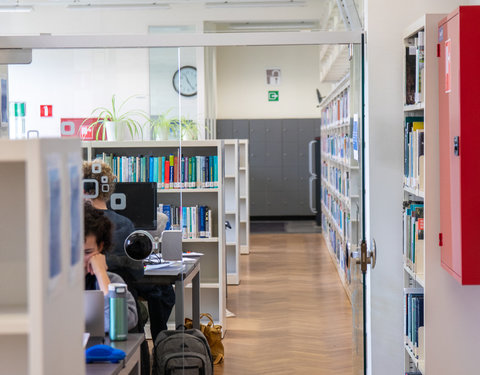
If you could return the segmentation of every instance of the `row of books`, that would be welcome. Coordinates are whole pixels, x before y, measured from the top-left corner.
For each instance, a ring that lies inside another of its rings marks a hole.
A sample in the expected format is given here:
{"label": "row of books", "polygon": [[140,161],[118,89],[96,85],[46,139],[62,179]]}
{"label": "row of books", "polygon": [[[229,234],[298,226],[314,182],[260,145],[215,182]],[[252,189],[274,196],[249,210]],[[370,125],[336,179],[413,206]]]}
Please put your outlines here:
{"label": "row of books", "polygon": [[185,239],[210,238],[212,237],[212,227],[213,221],[211,209],[207,206],[193,206],[189,207],[183,206],[184,207],[165,204],[159,204],[157,210],[164,213],[168,218],[167,224],[165,230],[174,229],[181,229],[183,233],[181,238]]}
{"label": "row of books", "polygon": [[424,58],[425,54],[424,31],[419,31],[417,36],[412,39],[412,44],[406,47],[406,66],[405,64],[406,72],[406,85],[405,89],[406,97],[406,104],[410,105],[422,102],[424,101]]}
{"label": "row of books", "polygon": [[333,219],[336,223],[344,238],[350,238],[350,215],[349,211],[344,208],[343,203],[336,198],[328,191],[326,187],[322,187],[321,192],[323,202],[326,207],[329,211]]}
{"label": "row of books", "polygon": [[405,263],[412,271],[422,274],[424,273],[424,205],[420,202],[407,202],[405,205],[403,217],[404,232],[403,247],[403,251]]}
{"label": "row of books", "polygon": [[419,331],[420,327],[424,327],[424,295],[422,290],[416,290],[411,288],[405,290],[404,297],[404,309],[405,341],[412,350],[417,359],[419,356]]}
{"label": "row of books", "polygon": [[321,146],[322,152],[327,154],[336,159],[348,163],[351,155],[351,139],[347,133],[341,134],[333,134],[322,137]]}
{"label": "row of books", "polygon": [[322,113],[322,119],[321,123],[323,127],[324,126],[337,125],[349,121],[349,90],[348,88],[343,91],[333,100],[323,108]]}
{"label": "row of books", "polygon": [[321,169],[321,174],[324,179],[328,181],[333,188],[341,194],[348,197],[350,193],[350,171],[344,171],[334,166],[329,166],[328,162],[323,161]]}
{"label": "row of books", "polygon": [[350,285],[351,279],[351,275],[347,260],[348,255],[347,253],[346,246],[338,234],[335,230],[326,219],[324,215],[322,217],[322,228],[324,233],[328,233],[328,240],[337,259],[338,264],[343,271],[346,279]]}
{"label": "row of books", "polygon": [[404,185],[416,190],[424,192],[424,177],[425,173],[424,168],[424,121],[423,117],[406,117],[404,127]]}
{"label": "row of books", "polygon": [[159,189],[180,189],[213,188],[218,187],[218,156],[195,156],[191,157],[175,155],[171,154],[166,156],[119,156],[112,154],[103,153],[96,155],[96,159],[101,159],[112,167],[113,172],[117,177],[117,182],[156,182]]}

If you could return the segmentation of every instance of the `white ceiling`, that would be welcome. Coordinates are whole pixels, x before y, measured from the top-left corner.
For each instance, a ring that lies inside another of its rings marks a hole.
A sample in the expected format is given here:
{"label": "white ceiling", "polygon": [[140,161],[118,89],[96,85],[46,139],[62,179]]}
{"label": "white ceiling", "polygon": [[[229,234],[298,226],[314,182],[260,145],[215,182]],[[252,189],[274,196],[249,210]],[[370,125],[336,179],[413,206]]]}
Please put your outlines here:
{"label": "white ceiling", "polygon": [[[237,22],[221,21],[209,22],[208,30],[221,32],[286,31],[317,29],[322,30],[345,30],[345,26],[337,4],[337,0],[215,0],[0,0],[0,6],[18,5],[23,6],[32,6],[36,9],[42,7],[96,4],[120,4],[124,5],[153,4],[169,4],[172,9],[178,6],[184,7],[189,4],[199,6],[209,3],[232,3],[241,4],[244,8],[252,5],[252,11],[258,12],[261,5],[277,5],[287,2],[289,7],[293,3],[302,7],[316,9],[309,19],[284,21],[279,22],[271,19],[264,21],[254,21]],[[321,69],[320,76],[320,81],[327,82],[338,82],[349,71],[348,50],[347,46],[320,46],[319,57]],[[274,14],[277,10],[285,10],[285,7],[270,8]],[[358,7],[362,5],[363,0],[354,0]]]}

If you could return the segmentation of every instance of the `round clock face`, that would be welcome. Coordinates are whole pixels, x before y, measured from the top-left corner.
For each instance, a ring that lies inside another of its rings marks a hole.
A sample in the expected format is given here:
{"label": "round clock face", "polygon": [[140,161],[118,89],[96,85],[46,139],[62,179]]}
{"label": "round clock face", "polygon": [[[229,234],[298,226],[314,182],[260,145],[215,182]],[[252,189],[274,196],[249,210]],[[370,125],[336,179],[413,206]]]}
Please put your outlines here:
{"label": "round clock face", "polygon": [[183,96],[191,97],[197,94],[197,71],[195,67],[191,66],[184,66],[175,72],[172,82],[175,91]]}

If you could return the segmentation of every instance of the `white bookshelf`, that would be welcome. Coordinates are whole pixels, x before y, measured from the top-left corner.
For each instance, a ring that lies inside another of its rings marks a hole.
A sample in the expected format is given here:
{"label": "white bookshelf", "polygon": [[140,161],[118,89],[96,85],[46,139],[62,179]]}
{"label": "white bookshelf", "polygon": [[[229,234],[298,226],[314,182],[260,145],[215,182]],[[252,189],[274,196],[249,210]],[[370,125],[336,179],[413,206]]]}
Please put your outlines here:
{"label": "white bookshelf", "polygon": [[227,281],[228,285],[238,285],[240,282],[239,261],[240,249],[240,240],[239,236],[240,228],[240,214],[239,209],[240,205],[239,192],[239,141],[236,139],[224,139],[225,149],[225,220],[230,223],[231,229],[226,228],[226,259]]}
{"label": "white bookshelf", "polygon": [[240,220],[239,227],[240,249],[240,254],[250,254],[250,223],[249,194],[249,162],[248,158],[249,154],[249,139],[239,139],[239,169],[238,173],[239,177],[239,204]]}
{"label": "white bookshelf", "polygon": [[[354,117],[350,109],[350,104],[353,99],[350,88],[350,77],[347,75],[322,102],[321,145],[321,189],[322,229],[324,238],[347,294],[350,298],[352,293],[351,280],[347,247],[350,251],[355,251],[354,247],[359,243],[359,212],[361,187],[360,182],[359,155],[353,153],[353,125]],[[357,131],[361,128],[357,118]]]}
{"label": "white bookshelf", "polygon": [[[85,364],[82,340],[84,330],[83,299],[84,274],[83,267],[83,238],[80,141],[76,140],[35,139],[31,140],[0,140],[0,212],[7,213],[0,227],[0,306],[0,352],[1,374],[85,374]],[[76,241],[71,240],[72,232],[77,234]]]}
{"label": "white bookshelf", "polygon": [[[422,17],[405,30],[403,37],[403,52],[404,112],[403,125],[407,116],[420,116],[424,118],[424,174],[423,191],[419,189],[404,184],[404,201],[424,202],[424,245],[422,250],[417,254],[422,261],[413,270],[409,261],[404,257],[403,271],[404,275],[404,294],[398,298],[404,298],[406,289],[413,288],[424,296],[424,327],[419,327],[418,338],[418,348],[414,348],[406,336],[404,345],[405,371],[417,371],[425,375],[429,366],[428,361],[436,361],[440,359],[433,356],[426,358],[425,353],[428,349],[428,345],[435,345],[439,343],[429,343],[426,339],[429,327],[426,312],[426,307],[429,302],[429,293],[438,295],[437,276],[429,270],[434,267],[429,260],[438,249],[438,231],[435,227],[439,217],[438,204],[435,200],[438,183],[434,182],[438,179],[438,152],[438,78],[437,55],[438,23],[445,15],[426,15]],[[424,74],[423,83],[424,95],[414,104],[406,105],[406,76],[405,47],[412,45],[419,31],[423,31],[425,40]]]}
{"label": "white bookshelf", "polygon": [[[209,156],[216,155],[218,159],[218,188],[176,189],[158,189],[157,203],[188,206],[205,205],[212,209],[213,219],[212,238],[183,239],[183,250],[203,253],[200,262],[200,309],[202,313],[211,313],[215,322],[222,325],[225,332],[226,328],[225,310],[226,306],[226,278],[225,225],[225,216],[224,145],[223,140],[206,140],[204,141],[182,141],[180,145],[179,141],[143,141],[111,142],[105,141],[83,142],[84,156],[90,159],[101,153],[112,153],[118,156],[136,156],[140,155],[163,156],[177,153],[180,146],[182,155],[191,157],[196,156]],[[191,317],[191,291],[187,290],[185,294],[185,315]],[[172,312],[169,326],[174,327],[174,310]]]}

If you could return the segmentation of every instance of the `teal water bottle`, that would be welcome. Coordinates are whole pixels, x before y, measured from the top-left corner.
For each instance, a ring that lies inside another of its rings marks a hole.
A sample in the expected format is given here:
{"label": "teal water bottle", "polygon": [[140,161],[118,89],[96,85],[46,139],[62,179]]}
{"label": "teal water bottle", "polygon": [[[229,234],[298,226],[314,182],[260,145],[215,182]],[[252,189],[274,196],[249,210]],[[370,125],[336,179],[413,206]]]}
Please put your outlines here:
{"label": "teal water bottle", "polygon": [[112,283],[108,285],[109,293],[109,300],[110,314],[109,321],[110,325],[109,334],[110,340],[115,341],[122,341],[127,339],[127,306],[126,301],[127,285],[120,283]]}

